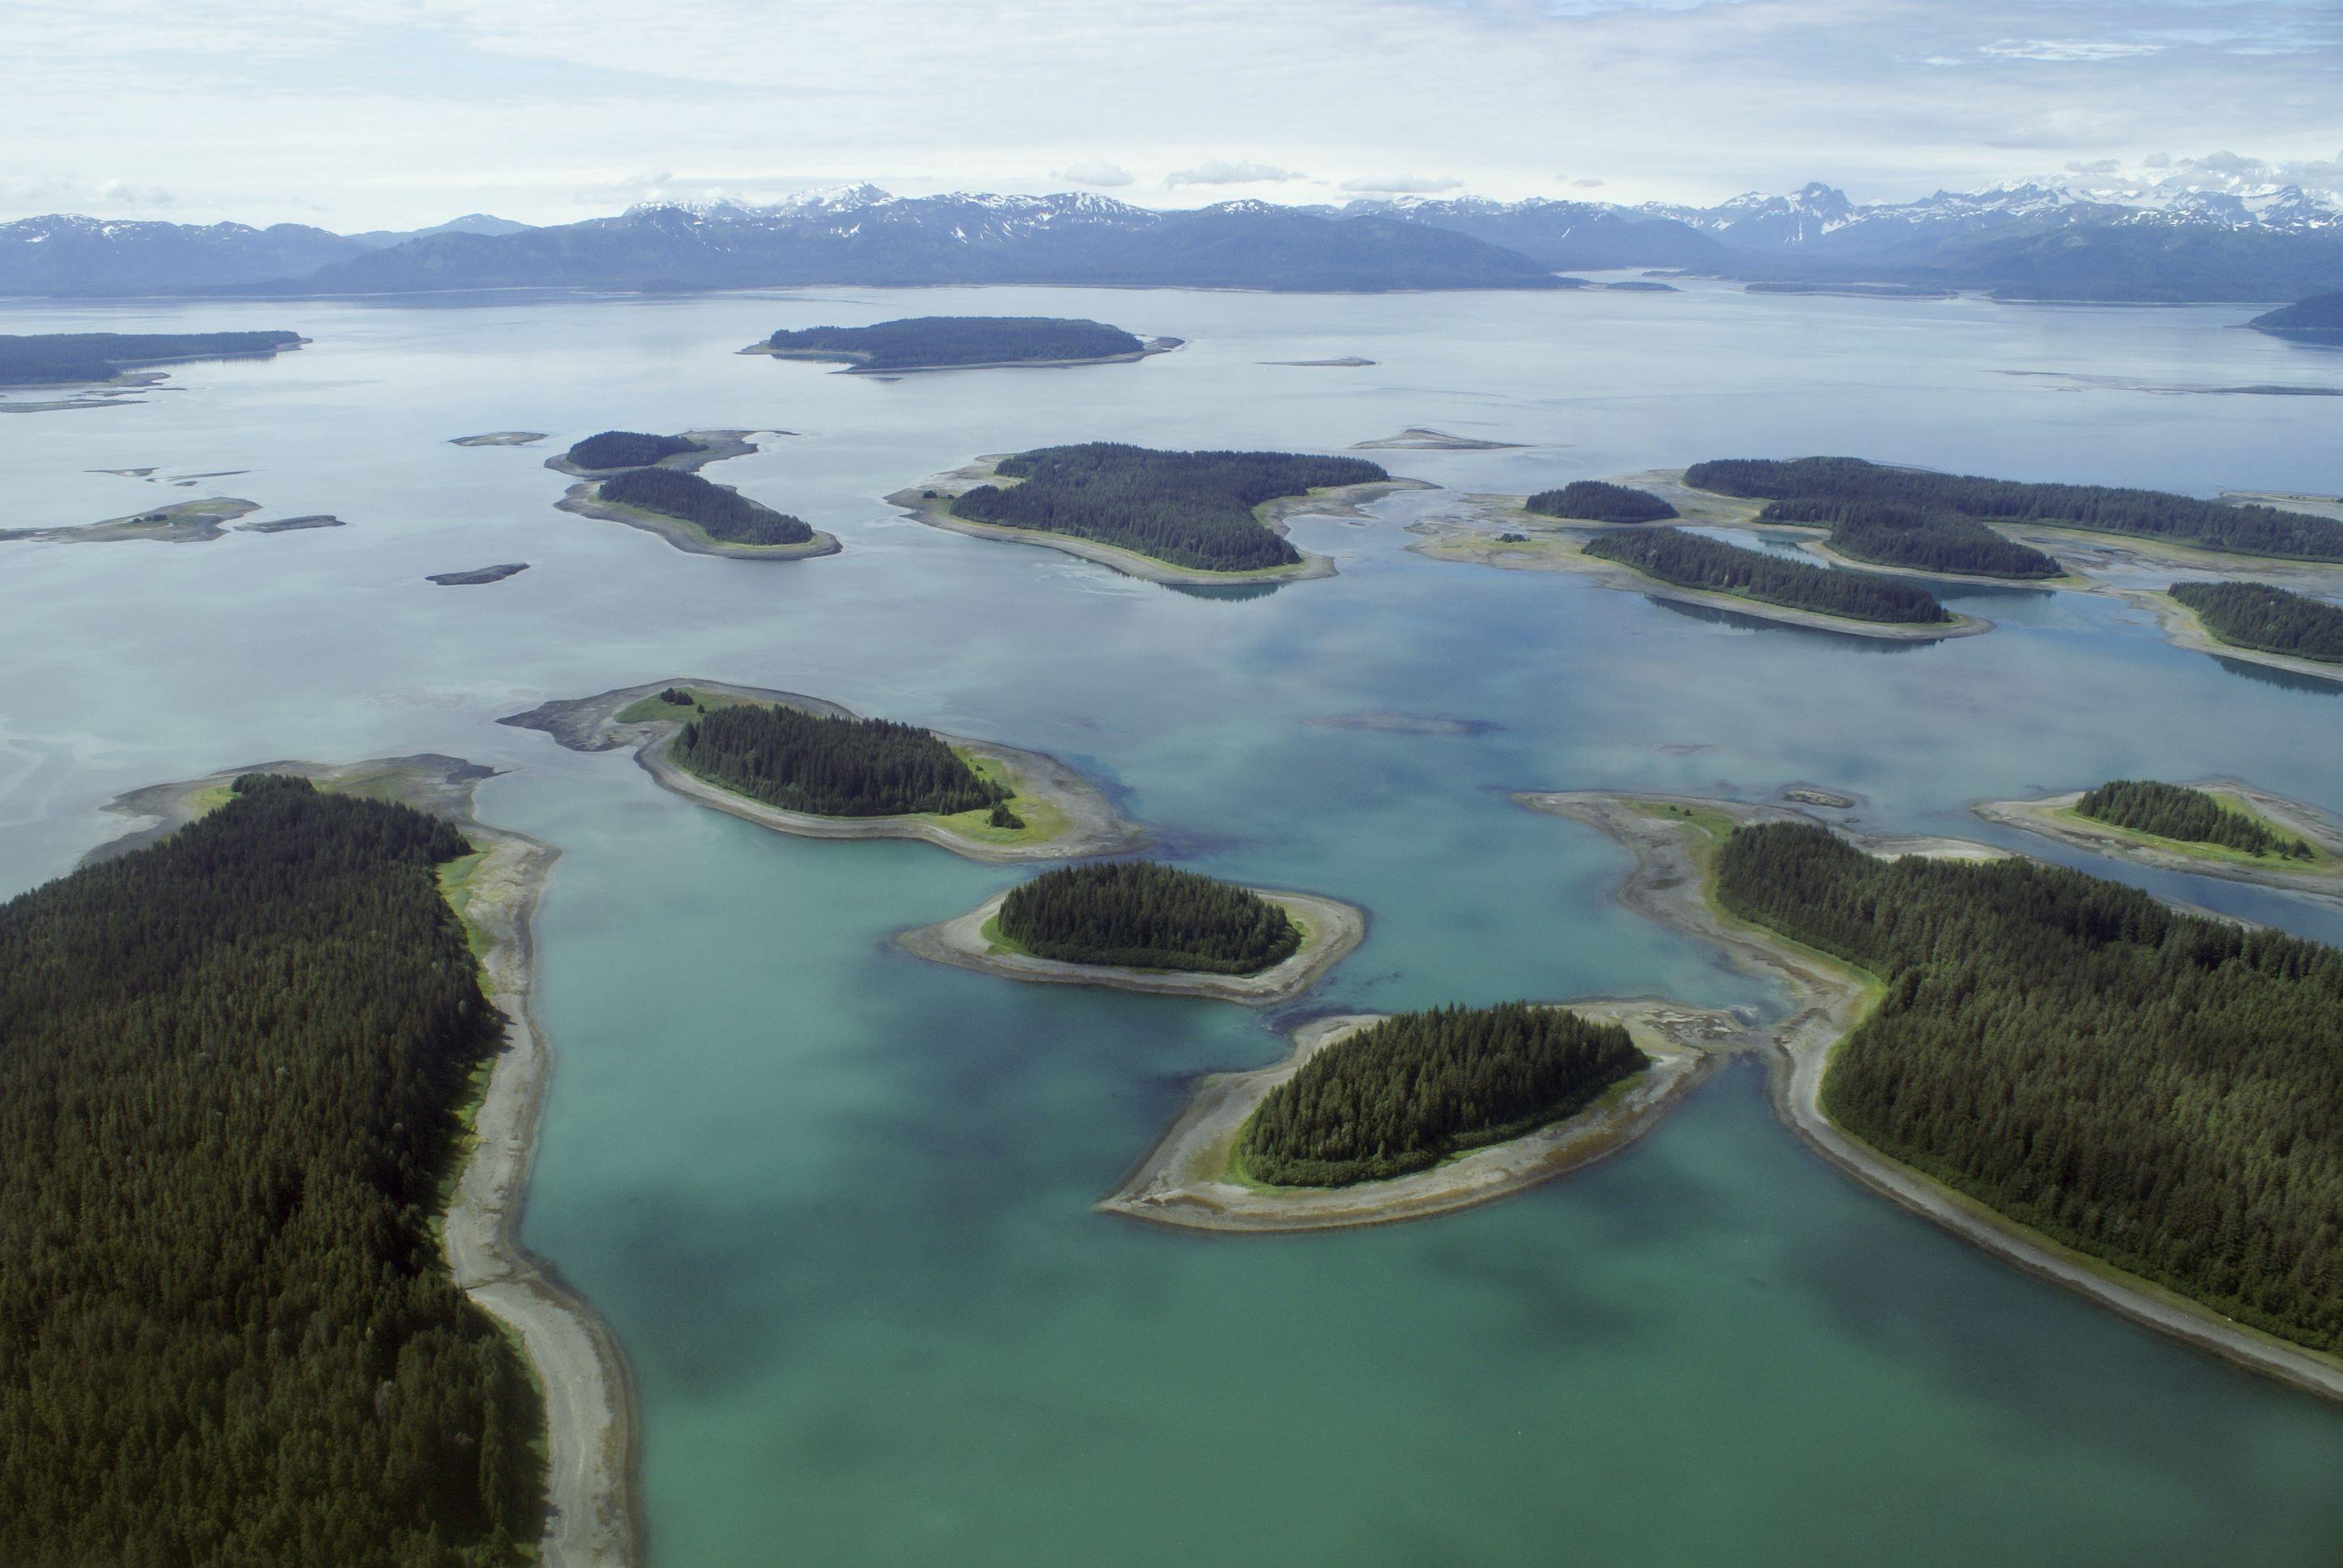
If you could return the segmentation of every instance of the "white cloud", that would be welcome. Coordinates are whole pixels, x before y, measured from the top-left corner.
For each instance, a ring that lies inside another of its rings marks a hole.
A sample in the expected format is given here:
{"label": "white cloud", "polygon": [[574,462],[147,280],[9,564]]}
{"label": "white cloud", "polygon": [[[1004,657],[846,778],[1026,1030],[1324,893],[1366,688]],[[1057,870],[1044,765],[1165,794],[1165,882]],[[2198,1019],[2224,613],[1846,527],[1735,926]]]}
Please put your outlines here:
{"label": "white cloud", "polygon": [[1193,185],[1227,185],[1282,182],[1307,178],[1302,172],[1249,160],[1233,161],[1214,159],[1167,175],[1163,183],[1167,188]]}
{"label": "white cloud", "polygon": [[1346,192],[1367,194],[1435,194],[1461,189],[1465,182],[1454,176],[1427,176],[1406,175],[1388,175],[1359,177],[1342,182],[1339,188]]}
{"label": "white cloud", "polygon": [[2126,43],[2101,40],[2006,39],[1981,46],[1979,53],[1999,58],[2059,63],[2084,63],[2117,60],[2159,54],[2168,46],[2159,42]]}
{"label": "white cloud", "polygon": [[1581,177],[1571,182],[1574,186],[1582,188],[1600,188],[1605,185],[1605,180],[1594,177]]}
{"label": "white cloud", "polygon": [[1134,183],[1134,177],[1127,168],[1105,159],[1088,159],[1074,162],[1051,171],[1051,179],[1101,188],[1126,186]]}

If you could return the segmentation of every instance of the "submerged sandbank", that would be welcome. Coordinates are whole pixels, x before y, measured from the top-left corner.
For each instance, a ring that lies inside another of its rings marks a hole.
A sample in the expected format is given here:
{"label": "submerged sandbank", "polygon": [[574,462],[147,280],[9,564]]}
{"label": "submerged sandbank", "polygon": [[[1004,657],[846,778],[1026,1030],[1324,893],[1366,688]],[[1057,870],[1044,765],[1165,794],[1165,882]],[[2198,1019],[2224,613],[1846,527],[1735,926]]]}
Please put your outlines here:
{"label": "submerged sandbank", "polygon": [[926,814],[859,818],[818,815],[784,809],[723,789],[682,769],[666,755],[682,723],[662,718],[621,721],[621,712],[670,688],[763,704],[777,704],[826,718],[860,717],[844,706],[802,694],[679,677],[570,700],[550,701],[498,722],[546,732],[567,749],[591,752],[633,747],[638,762],[662,786],[690,799],[777,831],[821,839],[911,839],[933,843],[971,860],[1017,862],[1108,854],[1137,848],[1147,841],[1146,832],[1117,813],[1102,794],[1069,766],[1045,753],[932,731],[982,770],[998,770],[1020,799],[1040,802],[1028,822],[1047,822],[1049,830],[1028,837],[989,837],[990,829],[959,829],[946,819]]}
{"label": "submerged sandbank", "polygon": [[442,1219],[443,1249],[455,1283],[518,1338],[546,1402],[548,1509],[539,1559],[549,1564],[628,1564],[642,1557],[634,1390],[615,1334],[598,1314],[521,1242],[518,1234],[550,1068],[550,1049],[534,1016],[533,921],[538,897],[559,851],[538,840],[480,822],[473,812],[473,788],[493,770],[448,756],[425,754],[344,765],[278,760],[129,792],[106,809],[140,822],[84,859],[104,859],[154,842],[223,802],[236,776],[249,771],[297,774],[327,787],[402,802],[453,820],[481,856],[449,897],[481,953],[482,989],[507,1021],[506,1046],[491,1065],[487,1089],[470,1116],[469,1147]]}

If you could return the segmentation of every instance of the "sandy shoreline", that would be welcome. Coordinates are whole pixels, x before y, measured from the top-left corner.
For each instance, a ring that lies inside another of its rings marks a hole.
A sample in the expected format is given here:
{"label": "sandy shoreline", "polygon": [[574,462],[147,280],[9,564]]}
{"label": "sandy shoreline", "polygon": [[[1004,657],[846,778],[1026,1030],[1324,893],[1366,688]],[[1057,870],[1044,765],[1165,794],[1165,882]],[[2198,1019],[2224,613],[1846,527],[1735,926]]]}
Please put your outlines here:
{"label": "sandy shoreline", "polygon": [[[1828,825],[1800,811],[1694,797],[1582,791],[1515,796],[1523,805],[1594,826],[1632,851],[1635,863],[1617,895],[1625,908],[1715,947],[1736,968],[1780,985],[1795,1006],[1773,1030],[1775,1100],[1780,1116],[1811,1148],[1885,1197],[2032,1273],[2071,1289],[2149,1328],[2329,1399],[2343,1400],[2343,1362],[2229,1321],[2193,1302],[2052,1241],[1885,1157],[1831,1122],[1818,1101],[1832,1049],[1865,1014],[1878,985],[1872,976],[1720,913],[1707,895],[1703,833],[1687,822],[1637,811],[1634,800],[1678,804],[1730,817],[1736,824],[1788,819]],[[1833,829],[1873,853],[1951,853],[1966,840],[1867,839]]]}
{"label": "sandy shoreline", "polygon": [[1068,831],[1043,841],[1000,844],[963,836],[923,817],[828,817],[786,810],[721,789],[689,773],[668,759],[667,749],[682,727],[677,722],[619,723],[617,715],[636,701],[673,686],[793,708],[826,718],[860,717],[845,706],[797,693],[690,678],[673,678],[575,699],[550,701],[498,722],[546,732],[567,749],[591,752],[634,747],[637,762],[664,788],[701,804],[772,829],[810,839],[917,839],[979,861],[1011,863],[1111,854],[1138,848],[1149,840],[1146,832],[1117,813],[1102,794],[1069,766],[1047,754],[933,730],[938,738],[977,757],[995,759],[1018,779],[1021,791],[1041,797],[1066,816]]}
{"label": "sandy shoreline", "polygon": [[136,827],[91,852],[84,864],[146,846],[202,814],[215,792],[245,771],[285,772],[403,802],[452,819],[484,857],[466,881],[463,917],[484,940],[483,990],[508,1021],[505,1049],[494,1060],[487,1090],[472,1118],[472,1142],[443,1218],[443,1245],[454,1282],[518,1338],[546,1401],[548,1509],[540,1560],[550,1565],[631,1564],[642,1559],[634,1390],[616,1337],[599,1315],[519,1241],[519,1231],[550,1068],[550,1050],[533,1014],[533,922],[537,901],[559,851],[538,840],[481,823],[472,813],[473,788],[491,771],[452,757],[427,754],[340,766],[279,760],[131,792],[108,804],[107,810],[142,819]]}
{"label": "sandy shoreline", "polygon": [[755,545],[717,541],[691,522],[649,510],[606,501],[599,495],[599,480],[588,480],[571,486],[555,508],[590,518],[616,522],[655,534],[686,553],[740,559],[796,560],[837,554],[843,547],[833,535],[815,529],[810,539],[797,545]]}
{"label": "sandy shoreline", "polygon": [[[995,481],[997,465],[1011,453],[982,455],[968,465],[886,495],[884,501],[927,525],[977,538],[1058,550],[1144,580],[1170,586],[1208,586],[1302,581],[1337,575],[1332,559],[1305,550],[1295,565],[1243,571],[1214,571],[1181,568],[1128,549],[1070,535],[971,521],[952,515],[950,505],[963,492]],[[1395,478],[1353,486],[1317,489],[1304,496],[1275,498],[1254,508],[1257,518],[1283,538],[1286,519],[1295,516],[1367,517],[1360,508],[1366,502],[1400,490],[1437,487],[1415,479]]]}
{"label": "sandy shoreline", "polygon": [[[1616,526],[1553,518],[1524,510],[1518,497],[1472,495],[1462,498],[1462,511],[1423,518],[1407,529],[1420,538],[1408,549],[1431,558],[1504,568],[1571,572],[1610,589],[1637,593],[1654,599],[1715,609],[1785,626],[1901,643],[1930,643],[1981,634],[1993,628],[1991,620],[1956,611],[1954,621],[1926,624],[1868,621],[1777,605],[1752,598],[1669,584],[1628,566],[1588,555],[1583,546],[1595,535]],[[1501,533],[1526,536],[1518,541],[1501,541]],[[1704,523],[1713,519],[1685,517],[1682,522]]]}
{"label": "sandy shoreline", "polygon": [[214,498],[174,503],[95,523],[55,528],[0,530],[0,541],[65,543],[120,542],[143,539],[165,543],[210,542],[225,537],[225,524],[261,509],[258,503],[235,498]]}
{"label": "sandy shoreline", "polygon": [[[699,443],[699,450],[672,454],[649,465],[626,465],[613,468],[588,469],[570,462],[567,450],[543,460],[543,467],[577,478],[599,479],[644,467],[662,467],[689,474],[713,463],[756,453],[761,448],[749,437],[758,435],[786,435],[791,432],[772,430],[721,429],[699,429],[679,432],[679,437]],[[500,433],[524,436],[528,432]]]}
{"label": "sandy shoreline", "polygon": [[[2099,825],[2073,814],[2083,790],[2032,799],[1972,802],[1971,810],[1983,819],[2037,833],[2078,849],[2164,870],[2213,877],[2343,901],[2343,865],[2334,859],[2309,868],[2280,863],[2258,864],[2195,854],[2150,841],[2120,829]],[[2343,857],[2343,824],[2315,808],[2252,788],[2237,779],[2201,780],[2189,787],[2237,796],[2273,824],[2314,844],[2331,857]]]}
{"label": "sandy shoreline", "polygon": [[2343,685],[2343,665],[2257,649],[2224,641],[2213,634],[2196,613],[2164,591],[2132,588],[2109,588],[2105,590],[2153,613],[2167,638],[2177,646],[2194,651],[2254,664]]}
{"label": "sandy shoreline", "polygon": [[1182,1228],[1230,1233],[1271,1234],[1350,1228],[1429,1218],[1506,1197],[1583,1167],[1630,1145],[1706,1075],[1718,1055],[1756,1044],[1732,1015],[1652,999],[1597,1000],[1559,1003],[1588,1018],[1624,1024],[1654,1065],[1575,1114],[1505,1142],[1473,1151],[1422,1172],[1338,1188],[1266,1188],[1228,1179],[1228,1159],[1241,1129],[1264,1098],[1315,1054],[1381,1020],[1382,1015],[1344,1015],[1315,1020],[1293,1031],[1292,1050],[1282,1060],[1252,1071],[1204,1075],[1191,1103],[1114,1191],[1094,1205],[1097,1211]]}
{"label": "sandy shoreline", "polygon": [[1021,981],[1093,986],[1152,994],[1198,997],[1262,1007],[1286,1001],[1306,990],[1363,940],[1367,922],[1363,910],[1317,895],[1256,888],[1252,891],[1281,907],[1304,930],[1304,941],[1292,956],[1270,969],[1251,976],[1160,970],[1059,961],[998,948],[984,936],[984,927],[996,917],[1007,894],[998,894],[967,913],[946,921],[898,933],[896,944],[916,957]]}

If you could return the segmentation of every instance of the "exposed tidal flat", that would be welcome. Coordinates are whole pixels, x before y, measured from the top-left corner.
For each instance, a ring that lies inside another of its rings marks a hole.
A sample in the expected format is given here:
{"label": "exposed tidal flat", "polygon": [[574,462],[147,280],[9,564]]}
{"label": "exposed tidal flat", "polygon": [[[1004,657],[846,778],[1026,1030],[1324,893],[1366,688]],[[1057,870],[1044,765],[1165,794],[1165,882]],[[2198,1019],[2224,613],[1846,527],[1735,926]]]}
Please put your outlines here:
{"label": "exposed tidal flat", "polygon": [[[1432,1222],[1230,1242],[1092,1211],[1190,1103],[1194,1077],[1280,1061],[1293,1015],[1086,988],[1017,985],[900,955],[890,935],[980,903],[1021,873],[902,842],[830,843],[768,831],[494,720],[543,700],[692,669],[1052,753],[1159,833],[1163,856],[1249,885],[1311,889],[1375,911],[1373,930],[1306,1005],[1358,1015],[1467,1000],[1644,993],[1779,1020],[1783,992],[1613,900],[1630,858],[1601,835],[1522,812],[1507,791],[1564,786],[1768,799],[1805,780],[1844,795],[1864,831],[1986,836],[2332,942],[2343,922],[2324,901],[2084,855],[1970,817],[1966,806],[2114,777],[2235,777],[2338,812],[2336,685],[2279,685],[2169,645],[2143,614],[2104,596],[1953,588],[1995,635],[1906,647],[1703,616],[1560,574],[1465,572],[1406,553],[1404,526],[1447,495],[1395,493],[1347,521],[1296,517],[1293,540],[1342,568],[1305,592],[1203,598],[910,524],[880,498],[902,477],[1058,439],[1332,451],[1407,423],[1562,447],[1409,453],[1407,470],[1457,493],[1513,494],[1715,454],[1844,450],[1947,469],[2182,488],[2331,491],[2330,399],[2167,398],[2013,382],[2010,366],[2240,384],[2343,377],[2214,310],[2022,312],[1987,305],[1745,297],[1690,282],[1661,317],[1631,294],[1363,299],[1157,294],[1146,315],[1191,344],[1147,365],[1015,377],[790,375],[732,352],[774,320],[757,297],[306,311],[312,347],[269,366],[190,366],[175,376],[201,392],[44,427],[9,523],[63,528],[126,510],[107,467],[252,468],[236,491],[286,514],[336,511],[363,521],[261,558],[242,550],[12,551],[0,783],[0,879],[30,887],[106,835],[105,799],[261,757],[452,752],[508,770],[478,785],[482,816],[564,849],[539,912],[538,1014],[557,1053],[522,1237],[613,1325],[639,1388],[650,1555],[675,1563],[1128,1561],[1552,1562],[1559,1545],[1618,1563],[2327,1563],[2343,1542],[2343,1422],[2329,1406],[2136,1327],[1881,1201],[1784,1132],[1755,1061],[1726,1060],[1634,1145],[1564,1180]],[[818,573],[723,570],[550,510],[539,455],[445,447],[450,430],[671,430],[754,417],[809,432],[721,470],[850,545]],[[1113,319],[1127,293],[993,289],[984,309]],[[531,573],[488,595],[424,592],[417,579],[454,563],[523,559]],[[1318,715],[1467,715],[1474,734],[1311,725]],[[1254,362],[1323,356],[1331,343],[1380,365],[1310,378]],[[187,325],[269,325],[267,308],[189,307]],[[114,318],[78,306],[11,312],[63,329]],[[966,310],[967,291],[934,291],[889,312]]]}

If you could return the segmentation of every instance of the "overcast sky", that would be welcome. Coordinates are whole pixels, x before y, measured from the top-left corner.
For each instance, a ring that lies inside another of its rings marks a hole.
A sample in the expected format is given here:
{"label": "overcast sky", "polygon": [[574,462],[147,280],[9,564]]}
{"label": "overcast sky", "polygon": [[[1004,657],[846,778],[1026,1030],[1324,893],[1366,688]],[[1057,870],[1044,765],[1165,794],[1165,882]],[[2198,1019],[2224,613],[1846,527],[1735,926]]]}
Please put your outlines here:
{"label": "overcast sky", "polygon": [[654,197],[764,199],[813,186],[865,179],[898,192],[1092,188],[1145,205],[1190,205],[1242,196],[1305,202],[1386,191],[1703,201],[1824,178],[1861,199],[1901,198],[2066,169],[2227,153],[2343,189],[2343,0],[8,0],[0,71],[12,131],[0,144],[0,218],[61,210],[136,216],[407,227],[478,209],[538,223],[571,221]]}

